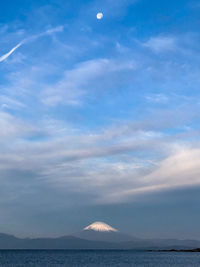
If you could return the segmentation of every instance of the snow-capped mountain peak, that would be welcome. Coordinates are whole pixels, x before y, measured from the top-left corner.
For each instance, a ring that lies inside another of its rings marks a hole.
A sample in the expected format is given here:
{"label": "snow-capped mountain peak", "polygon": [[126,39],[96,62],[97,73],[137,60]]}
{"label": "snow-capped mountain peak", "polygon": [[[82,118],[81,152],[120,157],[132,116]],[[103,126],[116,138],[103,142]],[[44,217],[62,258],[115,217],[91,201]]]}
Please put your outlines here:
{"label": "snow-capped mountain peak", "polygon": [[101,232],[118,232],[118,230],[105,223],[101,222],[95,222],[91,224],[83,229],[84,230],[91,230]]}

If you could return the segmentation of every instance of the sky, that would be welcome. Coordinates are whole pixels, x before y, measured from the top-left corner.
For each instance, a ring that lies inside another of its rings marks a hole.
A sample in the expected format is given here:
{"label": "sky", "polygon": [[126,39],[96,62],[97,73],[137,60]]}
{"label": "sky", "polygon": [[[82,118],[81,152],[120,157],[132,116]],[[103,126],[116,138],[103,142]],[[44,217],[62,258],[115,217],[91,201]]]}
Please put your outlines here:
{"label": "sky", "polygon": [[[200,239],[199,225],[200,217],[199,209],[200,203],[200,128],[200,46],[200,3],[195,0],[171,0],[167,1],[153,0],[33,0],[2,1],[0,12],[0,214],[0,232],[32,237],[43,236],[61,236],[76,232],[95,221],[103,221],[122,231],[144,238],[187,238]],[[99,21],[96,16],[99,11],[105,15]]]}

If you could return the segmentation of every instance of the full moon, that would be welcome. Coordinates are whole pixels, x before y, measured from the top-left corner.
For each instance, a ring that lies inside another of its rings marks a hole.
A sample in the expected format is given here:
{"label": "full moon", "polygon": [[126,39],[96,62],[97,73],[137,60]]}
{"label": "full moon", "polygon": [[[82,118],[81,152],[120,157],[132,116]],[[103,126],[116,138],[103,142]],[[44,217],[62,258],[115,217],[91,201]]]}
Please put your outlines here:
{"label": "full moon", "polygon": [[97,19],[100,20],[103,18],[103,13],[99,12],[101,13],[97,13]]}

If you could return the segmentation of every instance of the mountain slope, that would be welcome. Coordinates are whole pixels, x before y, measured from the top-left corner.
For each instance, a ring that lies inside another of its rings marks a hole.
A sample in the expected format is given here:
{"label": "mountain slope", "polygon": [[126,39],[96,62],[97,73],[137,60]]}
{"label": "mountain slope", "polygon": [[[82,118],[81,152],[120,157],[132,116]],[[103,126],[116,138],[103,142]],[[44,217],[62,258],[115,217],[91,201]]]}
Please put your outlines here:
{"label": "mountain slope", "polygon": [[95,222],[90,225],[85,227],[82,231],[71,236],[66,236],[55,238],[18,238],[14,236],[0,233],[0,249],[126,249],[130,250],[139,249],[194,249],[200,247],[200,241],[194,240],[161,239],[142,239],[136,238],[126,234],[121,233],[115,228],[109,225],[102,222]]}
{"label": "mountain slope", "polygon": [[121,233],[116,229],[107,224],[106,224],[102,222],[96,222],[86,227],[81,231],[79,232],[74,234],[74,236],[85,239],[90,240],[95,240],[109,242],[122,242],[134,240],[138,240],[137,239],[129,235],[122,233]]}
{"label": "mountain slope", "polygon": [[4,234],[0,234],[0,249],[126,249],[130,250],[135,249],[192,249],[200,247],[200,241],[194,240],[187,240],[165,239],[147,239],[149,240],[141,239],[137,239],[133,241],[125,242],[111,242],[86,240],[72,236],[67,236],[56,238],[34,238],[36,239],[26,238],[22,239],[14,236]]}
{"label": "mountain slope", "polygon": [[8,235],[4,234],[0,234],[0,249],[117,249],[120,247],[116,244],[107,242],[96,241],[92,241],[86,240],[71,236],[68,236],[56,238],[34,238],[36,239],[27,238],[23,239]]}

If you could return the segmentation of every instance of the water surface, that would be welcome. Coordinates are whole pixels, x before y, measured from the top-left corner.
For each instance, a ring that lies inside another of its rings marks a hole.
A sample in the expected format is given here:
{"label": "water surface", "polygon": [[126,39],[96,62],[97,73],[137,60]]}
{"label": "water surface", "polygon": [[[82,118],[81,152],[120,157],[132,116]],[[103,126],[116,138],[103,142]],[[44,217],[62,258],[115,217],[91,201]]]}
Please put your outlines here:
{"label": "water surface", "polygon": [[129,251],[119,251],[79,250],[0,250],[0,266],[11,267],[34,267],[55,267],[63,266],[78,267],[85,266],[89,267],[100,266],[111,266],[115,267],[120,266],[135,266],[154,267],[158,266],[162,267],[173,266],[186,266],[190,267],[193,266],[200,267],[200,253],[161,252]]}

